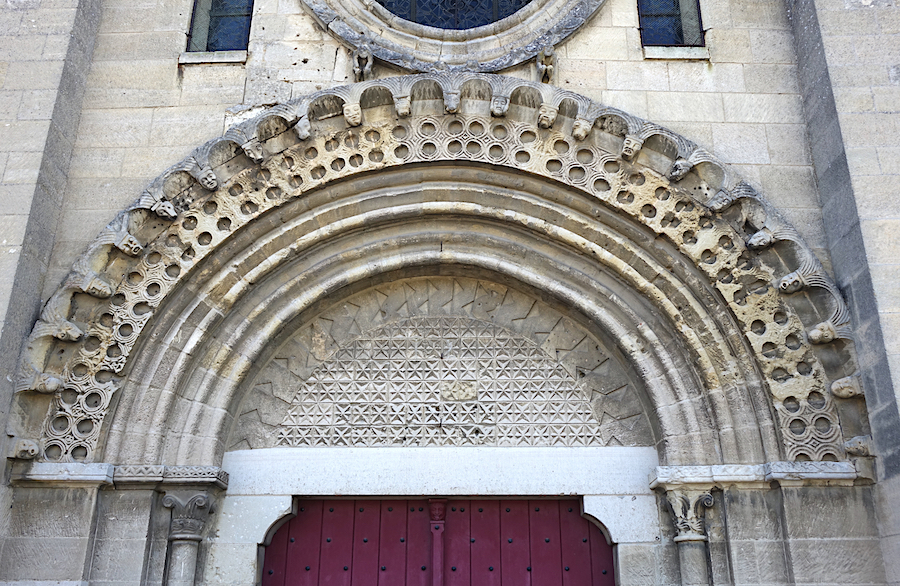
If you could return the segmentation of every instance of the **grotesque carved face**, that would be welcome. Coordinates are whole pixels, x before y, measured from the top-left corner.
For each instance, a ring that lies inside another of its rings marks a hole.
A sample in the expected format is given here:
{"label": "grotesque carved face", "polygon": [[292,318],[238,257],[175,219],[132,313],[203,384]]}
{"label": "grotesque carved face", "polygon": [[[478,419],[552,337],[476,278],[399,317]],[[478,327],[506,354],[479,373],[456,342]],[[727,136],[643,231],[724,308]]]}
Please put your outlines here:
{"label": "grotesque carved face", "polygon": [[819,324],[809,332],[808,336],[811,343],[816,344],[824,344],[832,342],[837,337],[837,333],[831,323],[827,322],[824,322]]}
{"label": "grotesque carved face", "polygon": [[101,298],[107,298],[111,296],[113,292],[111,285],[101,278],[96,276],[89,281],[88,286],[84,288],[84,292],[94,297]]}
{"label": "grotesque carved face", "polygon": [[585,140],[592,129],[593,125],[592,123],[586,120],[582,119],[576,119],[572,131],[573,135],[576,140]]}
{"label": "grotesque carved face", "polygon": [[117,248],[122,251],[122,252],[131,256],[135,256],[141,253],[143,249],[142,245],[131,235],[126,233],[117,244]]}
{"label": "grotesque carved face", "polygon": [[358,104],[345,104],[343,108],[344,116],[349,126],[360,126],[362,119],[361,106]]}
{"label": "grotesque carved face", "polygon": [[505,96],[493,96],[491,103],[491,111],[492,115],[497,117],[504,116],[508,110],[509,102],[509,98]]}
{"label": "grotesque carved face", "polygon": [[306,140],[310,137],[311,125],[307,117],[304,116],[299,119],[294,128],[297,135],[300,140]]}
{"label": "grotesque carved face", "polygon": [[795,271],[787,275],[781,279],[778,286],[781,291],[788,294],[796,292],[802,289],[804,285],[803,279],[799,272]]}
{"label": "grotesque carved face", "polygon": [[706,207],[715,212],[719,212],[729,207],[732,202],[731,198],[727,192],[719,191],[714,197],[709,200]]}
{"label": "grotesque carved face", "polygon": [[643,141],[635,137],[626,135],[622,149],[622,155],[627,159],[631,159],[642,146]]}
{"label": "grotesque carved face", "polygon": [[164,200],[156,202],[150,209],[160,217],[168,219],[173,219],[177,217],[177,213],[172,203]]}
{"label": "grotesque carved face", "polygon": [[56,332],[54,333],[54,337],[60,340],[73,342],[78,340],[83,336],[83,332],[77,327],[75,325],[68,322],[62,322],[59,326]]}
{"label": "grotesque carved face", "polygon": [[434,521],[438,521],[443,520],[445,516],[446,508],[444,503],[438,503],[432,502],[429,506],[431,519]]}
{"label": "grotesque carved face", "polygon": [[448,113],[453,113],[457,112],[460,104],[460,92],[448,92],[444,94],[445,108]]}
{"label": "grotesque carved face", "polygon": [[394,99],[395,106],[398,116],[403,117],[407,117],[411,115],[411,102],[409,96],[401,96]]}
{"label": "grotesque carved face", "polygon": [[206,189],[211,191],[216,189],[218,186],[218,182],[216,177],[214,173],[211,169],[207,167],[202,170],[198,178],[199,183]]}
{"label": "grotesque carved face", "polygon": [[264,153],[262,145],[259,141],[254,139],[246,143],[241,147],[247,157],[248,157],[255,163],[261,163],[264,159]]}
{"label": "grotesque carved face", "polygon": [[774,242],[774,236],[767,230],[760,230],[754,234],[748,241],[748,246],[752,249],[756,249],[756,250],[768,247]]}
{"label": "grotesque carved face", "polygon": [[553,126],[557,117],[558,112],[557,108],[548,104],[542,104],[539,109],[538,119],[538,123],[541,128],[549,128]]}
{"label": "grotesque carved face", "polygon": [[692,164],[685,159],[676,159],[672,166],[672,167],[668,174],[668,178],[672,181],[679,181],[685,177],[692,168]]}

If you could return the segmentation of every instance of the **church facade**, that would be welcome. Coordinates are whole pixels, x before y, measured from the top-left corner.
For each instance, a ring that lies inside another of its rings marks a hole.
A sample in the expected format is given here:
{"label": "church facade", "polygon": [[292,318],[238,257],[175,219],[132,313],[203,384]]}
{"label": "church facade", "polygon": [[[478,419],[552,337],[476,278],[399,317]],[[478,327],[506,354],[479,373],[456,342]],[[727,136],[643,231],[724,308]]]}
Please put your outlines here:
{"label": "church facade", "polygon": [[396,585],[892,584],[900,582],[900,413],[900,296],[897,287],[900,219],[892,178],[900,173],[900,10],[892,0],[549,0],[476,2],[232,0],[9,0],[0,11],[0,275],[0,398],[4,471],[0,502],[0,583],[19,585]]}

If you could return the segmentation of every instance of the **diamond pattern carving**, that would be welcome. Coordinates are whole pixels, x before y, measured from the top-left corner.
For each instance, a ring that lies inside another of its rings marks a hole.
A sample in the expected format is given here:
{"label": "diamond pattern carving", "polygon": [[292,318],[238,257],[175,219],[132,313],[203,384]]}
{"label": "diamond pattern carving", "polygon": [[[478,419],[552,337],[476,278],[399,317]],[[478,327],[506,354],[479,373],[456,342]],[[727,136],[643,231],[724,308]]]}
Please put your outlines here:
{"label": "diamond pattern carving", "polygon": [[554,361],[533,342],[495,324],[467,317],[453,316],[430,317],[412,317],[379,327],[351,340],[315,370],[296,392],[289,410],[277,432],[276,446],[364,446],[493,445],[497,446],[604,445],[599,424],[594,418],[584,390],[559,363]]}

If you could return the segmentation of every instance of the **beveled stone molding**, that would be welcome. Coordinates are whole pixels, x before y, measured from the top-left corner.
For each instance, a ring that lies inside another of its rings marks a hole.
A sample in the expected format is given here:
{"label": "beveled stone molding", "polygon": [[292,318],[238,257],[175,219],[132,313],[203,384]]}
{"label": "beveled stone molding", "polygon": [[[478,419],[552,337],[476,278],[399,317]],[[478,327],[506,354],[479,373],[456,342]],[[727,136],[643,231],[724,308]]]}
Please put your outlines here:
{"label": "beveled stone molding", "polygon": [[731,485],[743,485],[764,488],[771,482],[790,483],[798,482],[808,484],[822,483],[826,484],[850,482],[858,478],[859,474],[853,462],[801,462],[772,462],[756,465],[669,466],[659,466],[651,475],[649,481],[651,489],[662,488],[668,490],[672,488],[694,486],[724,488]]}
{"label": "beveled stone molding", "polygon": [[[365,53],[404,69],[416,72],[496,72],[535,58],[544,48],[557,45],[582,26],[598,10],[605,0],[535,0],[513,15],[494,23],[468,30],[450,30],[421,25],[399,18],[373,0],[303,0],[306,7],[320,25],[357,52]],[[366,79],[358,64],[353,64],[357,80]]]}
{"label": "beveled stone molding", "polygon": [[[311,194],[320,187],[365,173],[438,160],[508,170],[529,181],[537,178],[580,193],[585,200],[642,226],[671,244],[720,297],[721,311],[735,319],[775,409],[784,454],[766,454],[767,459],[844,459],[840,424],[826,382],[852,375],[854,350],[836,291],[794,229],[764,198],[713,155],[665,128],[553,86],[489,74],[455,73],[402,76],[329,89],[274,107],[205,144],[157,178],[132,206],[118,215],[75,264],[67,281],[49,300],[22,353],[17,388],[21,393],[47,393],[54,397],[40,437],[41,459],[60,461],[92,461],[113,396],[128,373],[129,359],[153,313],[202,260],[219,250],[240,229],[269,211]],[[714,333],[700,334],[685,323],[686,316],[706,311],[688,292],[691,286],[634,251],[645,265],[611,259],[595,242],[528,214],[450,202],[431,202],[424,214],[489,214],[584,251],[651,299],[690,353],[706,391],[720,393],[747,383],[722,366],[732,359],[728,343]],[[831,301],[775,285],[798,267],[785,265],[784,258],[799,258],[801,280],[832,292]],[[254,283],[305,242],[299,243],[258,265],[241,283]],[[243,292],[243,284],[220,290],[224,304]],[[659,277],[672,278],[672,289],[658,289]],[[422,207],[396,210],[397,214],[421,214]],[[830,351],[829,372],[818,355]],[[827,323],[836,336],[819,336]],[[769,254],[777,246],[791,254]],[[346,222],[328,229],[349,229]]]}
{"label": "beveled stone molding", "polygon": [[67,484],[145,484],[188,485],[209,485],[223,489],[228,489],[228,473],[220,467],[212,466],[115,465],[104,463],[62,463],[18,461],[13,463],[11,478],[13,482],[33,482]]}
{"label": "beveled stone molding", "polygon": [[113,483],[114,473],[114,468],[113,464],[97,463],[90,464],[74,463],[28,462],[13,462],[10,479],[13,484],[27,484],[36,483],[60,486],[88,486],[109,485]]}

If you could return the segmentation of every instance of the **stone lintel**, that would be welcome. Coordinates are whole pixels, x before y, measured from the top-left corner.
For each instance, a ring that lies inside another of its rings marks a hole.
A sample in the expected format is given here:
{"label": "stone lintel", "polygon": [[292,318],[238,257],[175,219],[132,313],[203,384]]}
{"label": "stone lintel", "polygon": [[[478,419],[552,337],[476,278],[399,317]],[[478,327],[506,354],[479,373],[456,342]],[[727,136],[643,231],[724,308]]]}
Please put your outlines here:
{"label": "stone lintel", "polygon": [[740,485],[750,488],[768,488],[770,482],[775,482],[787,486],[815,484],[836,485],[851,485],[860,476],[853,462],[770,462],[765,464],[749,465],[670,466],[658,466],[649,478],[651,489],[661,488],[666,489],[682,486],[713,487],[722,488],[727,485]]}

